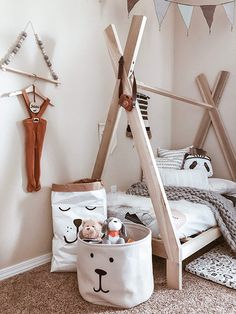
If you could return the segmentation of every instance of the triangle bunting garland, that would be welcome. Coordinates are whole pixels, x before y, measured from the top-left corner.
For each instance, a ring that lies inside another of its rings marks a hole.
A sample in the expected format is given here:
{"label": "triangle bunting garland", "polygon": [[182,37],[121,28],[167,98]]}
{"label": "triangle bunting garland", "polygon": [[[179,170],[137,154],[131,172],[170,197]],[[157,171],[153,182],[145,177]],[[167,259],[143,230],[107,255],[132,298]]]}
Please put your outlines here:
{"label": "triangle bunting garland", "polygon": [[158,20],[159,24],[159,28],[161,28],[162,23],[166,15],[168,10],[171,3],[167,1],[159,0],[154,0],[154,2],[156,13]]}
{"label": "triangle bunting garland", "polygon": [[178,4],[178,7],[181,15],[183,19],[186,26],[188,32],[191,22],[191,20],[193,12],[193,6],[188,5]]}
{"label": "triangle bunting garland", "polygon": [[130,12],[139,0],[127,0],[127,5],[128,13],[130,13]]}
{"label": "triangle bunting garland", "polygon": [[232,2],[223,4],[224,9],[228,19],[230,22],[232,28],[234,23],[235,9],[235,1]]}
{"label": "triangle bunting garland", "polygon": [[203,5],[201,6],[200,6],[207,23],[209,27],[209,32],[211,32],[211,28],[213,21],[215,11],[216,7],[216,5]]}
{"label": "triangle bunting garland", "polygon": [[[187,0],[183,1],[184,0],[153,0],[156,13],[159,25],[159,29],[161,29],[161,26],[167,14],[169,7],[173,4],[176,8],[177,6],[180,13],[184,23],[187,29],[187,35],[190,27],[193,11],[195,7],[199,7],[201,10],[209,28],[209,33],[211,33],[211,28],[213,23],[215,11],[217,6],[223,6],[227,17],[231,25],[231,30],[234,24],[235,10],[235,0],[226,0],[222,3],[216,2],[215,5],[213,0],[211,4],[207,4],[201,5],[193,2],[192,0],[190,5]],[[139,0],[127,0],[127,5],[128,13],[130,13],[133,8]]]}

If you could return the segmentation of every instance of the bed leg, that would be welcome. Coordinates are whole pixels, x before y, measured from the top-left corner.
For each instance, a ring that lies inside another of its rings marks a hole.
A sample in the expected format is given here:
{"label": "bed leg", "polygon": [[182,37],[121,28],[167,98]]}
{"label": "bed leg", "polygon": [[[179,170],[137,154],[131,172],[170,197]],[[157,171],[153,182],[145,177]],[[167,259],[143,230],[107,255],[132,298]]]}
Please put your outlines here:
{"label": "bed leg", "polygon": [[167,286],[172,289],[181,290],[182,288],[182,262],[177,262],[166,259],[166,272],[167,282]]}

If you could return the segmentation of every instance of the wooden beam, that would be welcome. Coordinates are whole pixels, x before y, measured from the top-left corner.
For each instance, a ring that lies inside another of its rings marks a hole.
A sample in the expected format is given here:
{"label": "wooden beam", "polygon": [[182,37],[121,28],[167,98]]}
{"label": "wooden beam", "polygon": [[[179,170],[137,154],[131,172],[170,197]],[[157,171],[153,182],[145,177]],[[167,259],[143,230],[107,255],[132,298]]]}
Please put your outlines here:
{"label": "wooden beam", "polygon": [[212,97],[211,91],[206,78],[204,74],[202,74],[198,76],[196,80],[201,94],[204,101],[208,102],[210,104],[215,108],[211,110],[210,109],[209,113],[215,132],[222,151],[224,157],[229,170],[231,176],[233,180],[236,180],[236,156],[231,142],[226,130],[224,126],[224,124],[217,107],[215,105],[214,101]]}
{"label": "wooden beam", "polygon": [[183,260],[190,256],[199,250],[204,247],[208,244],[217,239],[222,235],[220,231],[219,227],[214,227],[206,231],[194,238],[182,244],[182,260]]}
{"label": "wooden beam", "polygon": [[129,78],[132,73],[133,73],[134,67],[136,62],[137,56],[140,46],[145,26],[147,19],[145,16],[139,16],[137,15],[132,18],[132,20],[130,28],[125,47],[124,52],[124,61],[125,69],[127,72]]}
{"label": "wooden beam", "polygon": [[29,77],[36,79],[45,81],[57,85],[61,84],[61,82],[57,80],[46,78],[39,75],[37,75],[33,73],[28,72],[20,70],[6,66],[2,65],[1,67],[0,65],[1,70],[10,72],[18,74]]}
{"label": "wooden beam", "polygon": [[[109,147],[118,124],[120,115],[121,109],[118,103],[119,80],[117,80],[112,100],[106,121],[102,139],[96,159],[95,164],[92,175],[92,178],[97,179],[101,178],[107,157],[109,149]],[[131,25],[128,37],[124,54],[124,66],[127,73],[134,67],[136,61],[137,55],[140,45],[146,21],[146,17],[142,16],[134,16]],[[113,24],[105,30],[106,40],[108,44],[108,50],[111,58],[112,64],[115,69],[115,73],[117,73],[117,60],[122,54],[122,50],[118,36],[118,35]]]}
{"label": "wooden beam", "polygon": [[[213,107],[212,106],[208,104],[203,102],[197,101],[193,99],[178,95],[170,91],[165,90],[157,87],[153,87],[149,85],[144,84],[143,82],[137,81],[137,87],[140,89],[154,93],[155,93],[162,96],[167,97],[187,103],[205,108],[206,109],[210,109]],[[118,64],[119,60],[122,55],[120,51],[120,47],[116,44],[117,41],[116,36],[114,30],[115,30],[114,25],[110,25],[105,31],[108,49],[112,64],[114,72],[117,78],[118,72]]]}
{"label": "wooden beam", "polygon": [[168,257],[166,253],[165,247],[163,241],[161,239],[153,238],[152,241],[152,254],[167,259]]}
{"label": "wooden beam", "polygon": [[[119,60],[122,55],[122,51],[116,30],[114,25],[112,24],[105,29],[105,36],[108,49],[113,69],[116,77],[117,77],[118,73],[118,64]],[[212,106],[206,103],[200,102],[193,99],[178,95],[169,91],[155,87],[149,86],[141,82],[137,82],[137,87],[144,90],[158,94],[162,96],[167,97],[194,105],[196,105],[211,110]],[[132,23],[133,27],[132,31],[130,31],[128,36],[127,43],[130,43],[130,40],[134,41],[134,37],[140,43],[141,38],[140,34],[134,34],[134,30],[140,27],[143,31],[147,19],[143,20],[140,16],[134,16],[134,19]],[[135,59],[137,56],[137,47],[135,48],[136,50],[131,50],[126,47],[124,55],[125,64],[125,68],[128,73],[132,73],[135,63]],[[131,55],[134,55],[132,60]],[[126,53],[129,54],[127,57]]]}
{"label": "wooden beam", "polygon": [[[206,111],[203,116],[201,121],[193,143],[194,147],[203,148],[211,123],[211,119],[209,113]],[[218,76],[216,81],[212,92],[212,96],[215,106],[218,106],[220,100],[224,90],[229,77],[229,72],[225,71],[221,71]]]}
{"label": "wooden beam", "polygon": [[157,220],[159,224],[161,237],[164,242],[165,250],[168,257],[167,262],[167,283],[170,288],[178,289],[182,289],[182,271],[181,250],[181,246],[174,229],[173,220],[165,192],[155,160],[151,145],[147,135],[145,127],[138,104],[138,102],[131,112],[127,112],[127,116],[133,136],[135,146],[137,150],[148,188]]}
{"label": "wooden beam", "polygon": [[110,58],[115,75],[115,77],[118,77],[118,67],[120,58],[123,54],[123,50],[122,50],[121,46],[116,29],[114,25],[112,24],[105,29],[105,37],[108,50]]}
{"label": "wooden beam", "polygon": [[177,100],[194,105],[202,107],[206,109],[210,109],[214,108],[209,104],[204,102],[200,102],[193,99],[178,95],[169,91],[155,87],[149,86],[143,83],[138,81],[137,84],[138,88],[139,88],[143,90],[158,94],[159,95]]}
{"label": "wooden beam", "polygon": [[109,109],[106,121],[102,138],[96,159],[92,175],[93,180],[94,179],[101,179],[102,174],[105,164],[106,160],[109,150],[110,144],[112,141],[113,134],[115,134],[115,130],[117,129],[118,124],[121,113],[121,109],[118,103],[119,98],[118,94],[119,90],[119,85],[120,81],[118,80],[117,79],[116,83],[111,103]]}

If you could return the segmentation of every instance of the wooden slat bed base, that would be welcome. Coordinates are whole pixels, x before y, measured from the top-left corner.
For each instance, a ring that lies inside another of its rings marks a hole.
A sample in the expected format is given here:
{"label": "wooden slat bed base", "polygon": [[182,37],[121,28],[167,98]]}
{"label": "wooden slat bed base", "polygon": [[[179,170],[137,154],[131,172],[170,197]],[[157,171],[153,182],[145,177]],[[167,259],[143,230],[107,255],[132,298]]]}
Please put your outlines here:
{"label": "wooden slat bed base", "polygon": [[[186,242],[181,245],[181,252],[180,256],[182,261],[184,260],[210,243],[222,236],[219,227],[213,227],[211,228]],[[153,238],[152,241],[152,249],[153,255],[158,256],[163,258],[167,258],[167,256],[164,245],[163,241],[159,239]]]}
{"label": "wooden slat bed base", "polygon": [[181,246],[182,252],[182,260],[186,259],[188,257],[201,249],[213,241],[217,239],[221,236],[221,233],[219,227],[214,227],[210,229],[209,229],[206,231],[186,242]]}

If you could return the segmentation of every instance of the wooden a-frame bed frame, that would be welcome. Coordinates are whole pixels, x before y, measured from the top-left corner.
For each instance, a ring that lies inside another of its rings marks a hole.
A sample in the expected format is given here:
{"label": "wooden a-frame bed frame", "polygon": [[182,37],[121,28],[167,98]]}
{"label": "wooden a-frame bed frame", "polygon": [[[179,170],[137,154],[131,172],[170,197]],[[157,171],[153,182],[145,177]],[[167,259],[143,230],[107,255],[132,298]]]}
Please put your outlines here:
{"label": "wooden a-frame bed frame", "polygon": [[[153,254],[159,256],[166,258],[167,272],[167,281],[168,287],[175,289],[182,289],[182,261],[194,253],[221,236],[221,233],[218,227],[212,228],[182,244],[176,234],[170,209],[158,169],[155,162],[154,155],[145,128],[137,101],[136,106],[130,111],[126,111],[128,120],[132,131],[134,142],[146,180],[149,192],[160,229],[161,240],[153,239]],[[236,175],[236,158],[221,119],[217,108],[217,104],[221,96],[228,76],[227,72],[221,72],[212,93],[203,74],[197,80],[204,102],[200,102],[174,94],[168,91],[148,86],[141,82],[137,82],[138,88],[165,96],[205,108],[208,112],[203,118],[200,131],[197,135],[194,144],[203,145],[210,123],[212,122],[225,157],[232,177],[235,181]],[[116,78],[118,75],[118,65],[121,55],[124,59],[123,82],[124,93],[128,95],[132,95],[133,72],[145,25],[146,21],[146,16],[134,16],[130,28],[125,48],[123,53],[115,27],[111,25],[105,29],[105,34],[109,53]],[[104,132],[91,178],[97,179],[101,178],[109,150],[109,146],[117,127],[122,107],[118,104],[119,98],[119,88],[120,80],[117,78],[105,126]],[[210,120],[208,117],[209,112]]]}

